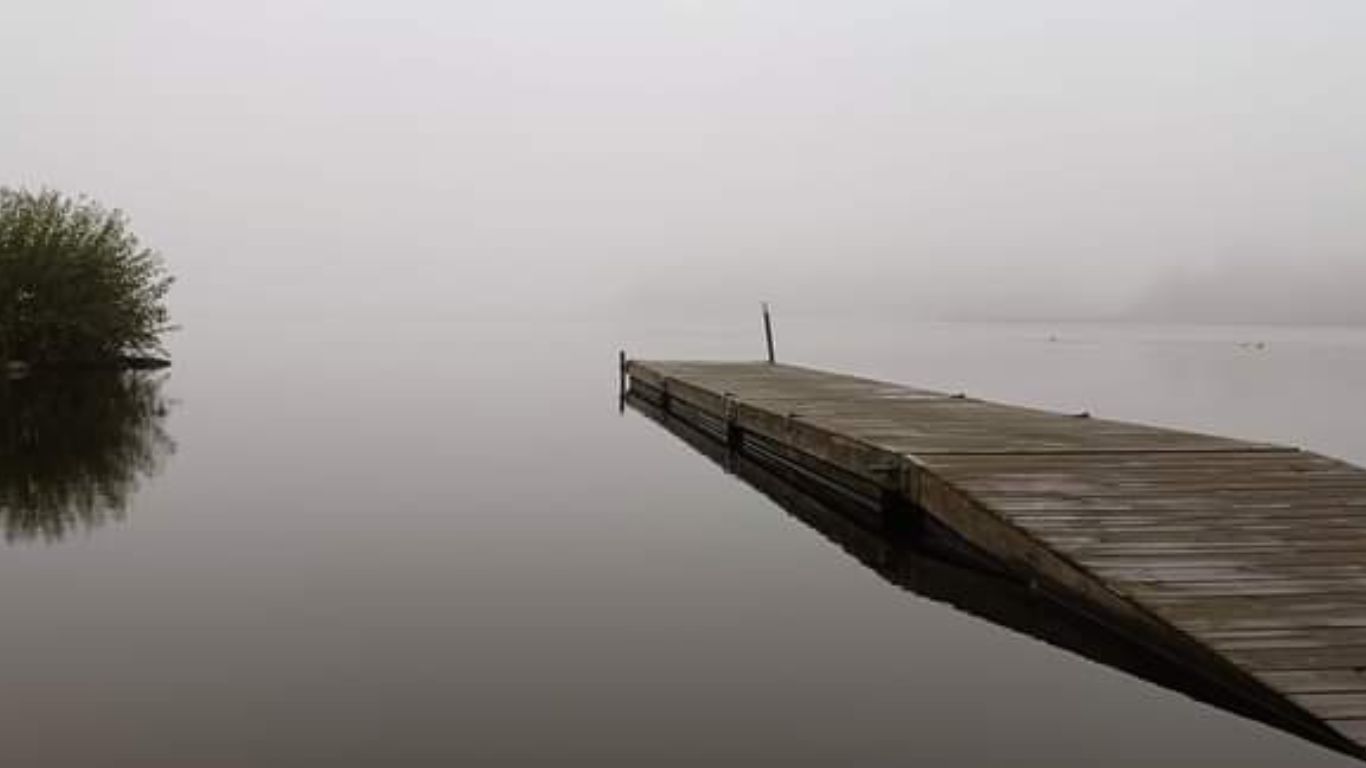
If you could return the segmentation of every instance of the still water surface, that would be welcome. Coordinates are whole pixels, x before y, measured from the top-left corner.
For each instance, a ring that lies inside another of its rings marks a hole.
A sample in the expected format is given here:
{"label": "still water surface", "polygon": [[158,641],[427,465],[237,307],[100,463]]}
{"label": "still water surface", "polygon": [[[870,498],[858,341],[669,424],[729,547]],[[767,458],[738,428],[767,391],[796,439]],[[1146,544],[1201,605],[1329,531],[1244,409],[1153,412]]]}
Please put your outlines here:
{"label": "still water surface", "polygon": [[[325,324],[278,330],[266,340],[188,332],[176,341],[176,368],[158,382],[23,383],[0,402],[0,496],[7,542],[0,559],[1,652],[0,745],[6,766],[195,766],[561,763],[1096,766],[1123,765],[1336,766],[1351,760],[896,588],[637,413],[616,413],[615,349],[656,357],[753,357],[756,329],[600,321],[554,324],[418,323],[368,332]],[[779,317],[779,352],[784,359],[1004,401],[1285,442],[1366,464],[1366,331],[1320,329],[915,325]]]}

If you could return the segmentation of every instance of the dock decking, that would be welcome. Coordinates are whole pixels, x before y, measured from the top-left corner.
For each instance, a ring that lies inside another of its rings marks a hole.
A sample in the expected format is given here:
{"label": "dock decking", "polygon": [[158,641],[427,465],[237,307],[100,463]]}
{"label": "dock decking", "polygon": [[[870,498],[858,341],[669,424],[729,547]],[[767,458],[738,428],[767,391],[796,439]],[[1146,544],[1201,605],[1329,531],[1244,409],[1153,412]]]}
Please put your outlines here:
{"label": "dock decking", "polygon": [[1041,592],[1055,595],[1175,663],[1302,735],[1362,758],[1366,752],[1366,470],[1301,450],[998,404],[783,364],[630,361],[625,368],[632,392],[678,418],[711,432],[738,450],[750,446],[772,453],[860,493],[880,496],[887,515],[928,515]]}

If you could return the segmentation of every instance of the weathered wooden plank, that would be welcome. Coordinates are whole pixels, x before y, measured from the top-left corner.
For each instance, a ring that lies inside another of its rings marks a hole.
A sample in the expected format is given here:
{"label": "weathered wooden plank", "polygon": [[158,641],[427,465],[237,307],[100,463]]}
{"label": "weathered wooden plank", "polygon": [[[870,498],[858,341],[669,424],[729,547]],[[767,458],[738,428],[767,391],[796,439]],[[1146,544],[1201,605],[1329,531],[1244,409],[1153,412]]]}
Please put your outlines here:
{"label": "weathered wooden plank", "polygon": [[1204,635],[1205,641],[1215,648],[1230,650],[1288,649],[1351,646],[1366,647],[1366,629],[1346,628],[1308,628],[1296,627],[1286,629],[1260,630],[1211,631]]}
{"label": "weathered wooden plank", "polygon": [[1262,493],[1150,496],[1139,498],[1112,497],[1099,498],[1048,496],[1031,497],[1021,496],[992,498],[992,508],[1001,513],[1023,518],[1034,516],[1042,518],[1084,514],[1110,517],[1172,515],[1221,515],[1231,511],[1250,514],[1301,514],[1309,516],[1326,512],[1344,516],[1353,516],[1366,513],[1366,494],[1318,494],[1260,492]]}
{"label": "weathered wooden plank", "polygon": [[1366,693],[1314,693],[1312,694],[1293,694],[1290,698],[1309,710],[1319,713],[1325,718],[1334,719],[1366,718]]}
{"label": "weathered wooden plank", "polygon": [[1119,547],[1140,549],[1163,548],[1194,548],[1204,543],[1206,551],[1281,550],[1288,548],[1307,551],[1347,548],[1355,550],[1366,543],[1366,531],[1359,526],[1314,526],[1307,524],[1302,529],[1262,528],[1243,530],[1224,528],[1185,526],[1159,529],[1097,529],[1067,530],[1056,526],[1032,527],[1040,539],[1079,551],[1084,548]]}
{"label": "weathered wooden plank", "polygon": [[1125,554],[1094,554],[1076,558],[1097,571],[1114,571],[1118,569],[1146,568],[1154,571],[1179,568],[1212,570],[1242,568],[1250,572],[1274,572],[1282,568],[1300,566],[1305,564],[1341,566],[1360,564],[1363,559],[1358,551],[1331,551],[1313,552],[1311,557],[1293,549],[1277,552],[1228,552],[1222,553],[1171,551],[1153,551]]}
{"label": "weathered wooden plank", "polygon": [[1358,594],[1366,588],[1366,574],[1353,577],[1312,578],[1283,574],[1265,574],[1260,577],[1236,580],[1170,581],[1130,581],[1121,586],[1125,593],[1138,598],[1144,603],[1165,597],[1199,598],[1203,599],[1236,596],[1298,595],[1302,596],[1347,595]]}
{"label": "weathered wooden plank", "polygon": [[1324,670],[1296,670],[1259,672],[1258,677],[1284,692],[1296,694],[1325,693],[1351,693],[1366,694],[1366,671],[1354,668],[1337,668]]}
{"label": "weathered wooden plank", "polygon": [[1297,671],[1366,670],[1366,645],[1348,646],[1321,645],[1310,647],[1245,649],[1241,648],[1226,649],[1227,654],[1249,668],[1259,672],[1276,670],[1283,671]]}
{"label": "weathered wooden plank", "polygon": [[1251,537],[1263,532],[1290,535],[1300,531],[1343,531],[1366,530],[1366,515],[1344,514],[1336,510],[1327,511],[1323,514],[1303,514],[1299,511],[1251,513],[1231,519],[1228,514],[1192,513],[1176,513],[1136,515],[1009,515],[1011,520],[1027,524],[1037,530],[1073,531],[1098,535],[1155,535],[1190,532],[1217,531],[1227,534],[1245,533]]}
{"label": "weathered wooden plank", "polygon": [[1113,581],[1164,582],[1232,580],[1236,581],[1300,576],[1339,579],[1356,577],[1366,573],[1366,563],[1354,561],[1345,563],[1297,562],[1271,563],[1252,563],[1233,561],[1226,565],[1213,566],[1185,561],[1144,563],[1136,565],[1096,563],[1091,566],[1094,572],[1110,577]]}

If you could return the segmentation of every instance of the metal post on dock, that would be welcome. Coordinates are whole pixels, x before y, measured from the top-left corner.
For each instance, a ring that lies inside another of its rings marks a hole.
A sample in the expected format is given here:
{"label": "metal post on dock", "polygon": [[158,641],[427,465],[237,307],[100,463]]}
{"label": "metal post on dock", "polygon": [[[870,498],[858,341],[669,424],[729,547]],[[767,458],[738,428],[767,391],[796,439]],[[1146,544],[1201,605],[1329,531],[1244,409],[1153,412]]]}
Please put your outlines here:
{"label": "metal post on dock", "polygon": [[762,308],[764,327],[767,349],[767,359],[769,364],[775,364],[775,360],[774,345],[772,327],[769,306],[767,302],[762,302]]}

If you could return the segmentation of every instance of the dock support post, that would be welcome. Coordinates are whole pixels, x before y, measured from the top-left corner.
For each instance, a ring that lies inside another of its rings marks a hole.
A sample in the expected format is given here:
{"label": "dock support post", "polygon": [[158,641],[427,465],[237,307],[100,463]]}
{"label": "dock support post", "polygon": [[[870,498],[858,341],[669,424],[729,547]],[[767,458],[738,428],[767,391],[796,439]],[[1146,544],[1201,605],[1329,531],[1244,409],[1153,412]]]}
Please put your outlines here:
{"label": "dock support post", "polygon": [[738,403],[735,397],[729,393],[724,393],[722,408],[722,428],[724,437],[725,455],[724,468],[727,474],[734,474],[736,461],[741,447],[742,436],[738,421]]}
{"label": "dock support post", "polygon": [[767,359],[769,364],[775,364],[775,359],[774,344],[772,328],[769,306],[767,302],[762,302],[762,309],[767,351]]}
{"label": "dock support post", "polygon": [[904,461],[897,459],[873,465],[869,469],[876,477],[880,487],[879,496],[879,508],[883,529],[888,532],[895,532],[901,535],[918,536],[921,530],[923,520],[921,512],[906,493],[903,478],[905,474]]}
{"label": "dock support post", "polygon": [[734,396],[726,392],[723,396],[723,418],[724,440],[727,447],[732,450],[736,449],[740,446],[741,435],[738,423],[738,403]]}

